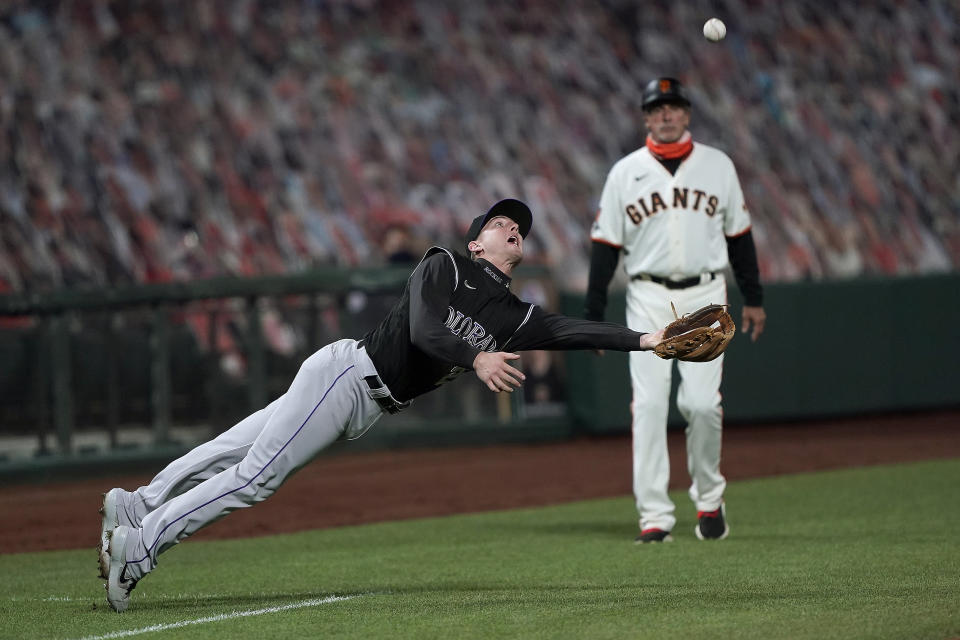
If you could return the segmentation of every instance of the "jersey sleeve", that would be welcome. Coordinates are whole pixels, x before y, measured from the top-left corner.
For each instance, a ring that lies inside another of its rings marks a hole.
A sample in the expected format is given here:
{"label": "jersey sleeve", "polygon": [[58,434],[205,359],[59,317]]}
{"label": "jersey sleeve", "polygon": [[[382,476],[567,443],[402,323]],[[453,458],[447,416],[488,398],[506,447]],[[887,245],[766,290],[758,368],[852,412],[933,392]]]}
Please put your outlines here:
{"label": "jersey sleeve", "polygon": [[589,320],[600,321],[604,320],[609,284],[613,276],[619,260],[620,250],[600,242],[592,242],[590,266],[588,280],[588,285],[585,302],[585,312],[584,317]]}
{"label": "jersey sleeve", "polygon": [[642,349],[640,339],[644,334],[613,323],[589,321],[546,311],[535,305],[528,321],[520,327],[504,348],[513,351],[536,350],[563,350],[604,349],[620,351],[633,351]]}
{"label": "jersey sleeve", "polygon": [[756,250],[751,230],[747,229],[743,234],[727,238],[728,256],[738,286],[744,299],[744,303],[749,306],[763,306],[763,290],[759,277],[759,271]]}
{"label": "jersey sleeve", "polygon": [[724,234],[728,237],[734,237],[745,233],[751,228],[751,220],[739,179],[733,162],[727,157],[729,176],[728,192],[724,215]]}
{"label": "jersey sleeve", "polygon": [[467,369],[473,369],[473,360],[480,351],[449,331],[444,322],[448,313],[450,300],[457,282],[457,270],[451,255],[441,252],[427,256],[414,271],[410,278],[410,302],[409,317],[411,342],[430,357],[449,362]]}
{"label": "jersey sleeve", "polygon": [[590,237],[592,241],[609,245],[619,249],[623,247],[624,239],[624,223],[625,215],[621,206],[620,197],[618,186],[619,163],[610,170],[602,191],[597,215],[591,229]]}

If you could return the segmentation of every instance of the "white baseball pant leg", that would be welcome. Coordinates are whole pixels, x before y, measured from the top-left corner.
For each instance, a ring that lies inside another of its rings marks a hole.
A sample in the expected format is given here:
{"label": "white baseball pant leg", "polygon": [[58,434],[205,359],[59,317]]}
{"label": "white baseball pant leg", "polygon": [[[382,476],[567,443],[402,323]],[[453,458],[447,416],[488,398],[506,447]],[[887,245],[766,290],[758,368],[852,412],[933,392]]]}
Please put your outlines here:
{"label": "white baseball pant leg", "polygon": [[130,493],[124,493],[118,505],[118,514],[121,525],[139,527],[144,517],[168,500],[189,490],[200,483],[241,461],[263,429],[283,397],[281,396],[266,407],[248,416],[213,439],[198,446],[170,463],[147,484]]}
{"label": "white baseball pant leg", "polygon": [[[714,360],[700,363],[678,361],[677,365],[680,376],[677,398],[677,408],[688,424],[685,430],[688,470],[692,483],[687,493],[698,511],[712,511],[720,507],[727,482],[720,471],[722,440],[722,426],[721,385],[724,354]],[[726,281],[722,276],[709,282],[683,291],[690,296],[684,299],[685,307],[680,313],[689,313],[708,304],[727,304]]]}
{"label": "white baseball pant leg", "polygon": [[688,424],[685,430],[688,470],[691,480],[691,485],[688,492],[698,511],[712,511],[720,507],[727,482],[719,470],[721,454],[722,432],[722,416],[720,387],[723,355],[714,360],[706,363],[678,362],[678,370],[682,379],[678,388],[677,407]]}
{"label": "white baseball pant leg", "polygon": [[352,438],[364,433],[382,414],[382,409],[372,397],[363,377],[377,373],[365,350],[357,348],[356,340],[340,340],[318,351],[305,360],[287,392],[280,398],[263,428],[241,460],[161,505],[144,517],[140,528],[131,531],[133,543],[127,546],[127,575],[137,580],[155,567],[159,555],[183,539],[237,509],[251,506],[270,497],[290,475],[310,461],[322,450],[339,438]]}
{"label": "white baseball pant leg", "polygon": [[631,404],[633,461],[633,489],[640,520],[640,531],[652,528],[671,531],[675,523],[674,506],[667,493],[670,473],[670,462],[668,453],[666,424],[669,407],[672,367],[671,361],[661,359],[649,352],[631,352],[629,358],[633,399]]}
{"label": "white baseball pant leg", "polygon": [[[675,524],[675,506],[668,496],[670,469],[666,425],[669,408],[673,361],[661,359],[651,352],[631,352],[630,369],[633,394],[632,411],[633,487],[642,530],[655,528],[670,532]],[[688,467],[692,478],[691,497],[699,508],[721,498],[726,483],[719,471],[721,418],[719,388],[722,366],[719,360],[708,363],[678,363],[681,381],[678,391],[678,407],[688,423],[687,431]],[[674,302],[679,314],[689,313],[711,302],[726,303],[726,285],[722,277],[704,284],[681,290],[671,290],[652,282],[632,281],[627,291],[627,325],[636,331],[651,332],[662,328],[675,319],[669,303]]]}
{"label": "white baseball pant leg", "polygon": [[[651,352],[630,352],[629,359],[633,399],[631,404],[633,461],[633,487],[641,531],[652,528],[671,531],[675,523],[675,506],[668,496],[670,469],[666,426],[669,407],[673,361],[661,359]],[[660,285],[643,281],[632,281],[627,290],[627,326],[633,330],[645,332],[655,331],[673,319],[668,300],[664,306]]]}

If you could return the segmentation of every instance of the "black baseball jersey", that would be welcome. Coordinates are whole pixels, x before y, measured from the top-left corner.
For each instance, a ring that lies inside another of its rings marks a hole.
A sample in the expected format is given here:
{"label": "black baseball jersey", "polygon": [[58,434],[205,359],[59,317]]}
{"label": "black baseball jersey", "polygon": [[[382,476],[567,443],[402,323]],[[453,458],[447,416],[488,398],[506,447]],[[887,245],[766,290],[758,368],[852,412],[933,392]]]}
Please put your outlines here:
{"label": "black baseball jersey", "polygon": [[510,290],[511,279],[484,259],[472,260],[441,247],[432,247],[410,276],[400,299],[378,326],[363,337],[362,341],[381,378],[397,400],[404,402],[431,390],[469,370],[479,351],[499,351],[597,349],[627,351],[639,349],[642,334],[616,324],[577,319],[546,311],[535,305],[518,299]]}

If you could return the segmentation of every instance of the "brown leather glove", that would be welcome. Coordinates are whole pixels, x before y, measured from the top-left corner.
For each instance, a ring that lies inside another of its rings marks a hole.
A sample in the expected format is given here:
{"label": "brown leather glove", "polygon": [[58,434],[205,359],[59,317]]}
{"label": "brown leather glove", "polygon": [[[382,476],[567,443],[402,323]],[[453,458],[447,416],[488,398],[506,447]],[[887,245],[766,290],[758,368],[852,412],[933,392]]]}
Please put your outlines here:
{"label": "brown leather glove", "polygon": [[654,347],[654,351],[660,358],[700,362],[710,361],[722,354],[735,333],[736,328],[732,318],[726,309],[726,305],[710,304],[682,317],[678,317],[673,303],[671,303],[676,320],[665,327],[664,339]]}

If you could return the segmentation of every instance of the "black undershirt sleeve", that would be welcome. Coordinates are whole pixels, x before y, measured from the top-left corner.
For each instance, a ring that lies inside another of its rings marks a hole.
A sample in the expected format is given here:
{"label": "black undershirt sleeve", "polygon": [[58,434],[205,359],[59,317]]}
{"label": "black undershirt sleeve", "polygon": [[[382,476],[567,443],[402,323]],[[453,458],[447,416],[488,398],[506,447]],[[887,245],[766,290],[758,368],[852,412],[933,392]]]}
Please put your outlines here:
{"label": "black undershirt sleeve", "polygon": [[540,349],[554,350],[606,349],[620,351],[629,351],[640,350],[642,333],[633,331],[618,324],[585,320],[546,311],[535,306],[530,318],[505,345],[504,350],[519,351]]}
{"label": "black undershirt sleeve", "polygon": [[757,257],[755,245],[751,230],[743,234],[735,237],[727,237],[728,257],[737,283],[744,300],[744,304],[748,306],[763,306],[763,289],[760,283]]}
{"label": "black undershirt sleeve", "polygon": [[455,281],[454,269],[449,257],[441,252],[427,257],[415,270],[411,276],[410,283],[409,316],[411,343],[431,357],[453,363],[467,369],[472,369],[474,360],[479,350],[448,330],[441,319],[448,317],[449,304]]}
{"label": "black undershirt sleeve", "polygon": [[589,277],[584,316],[587,320],[603,321],[605,317],[605,311],[609,284],[613,276],[619,260],[620,249],[600,242],[593,242],[592,246]]}

